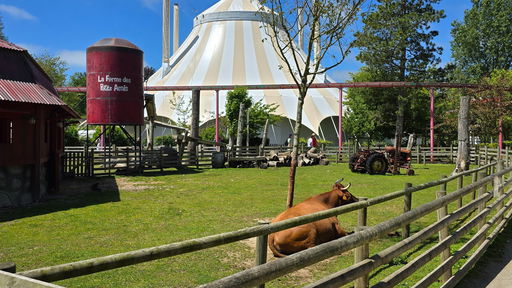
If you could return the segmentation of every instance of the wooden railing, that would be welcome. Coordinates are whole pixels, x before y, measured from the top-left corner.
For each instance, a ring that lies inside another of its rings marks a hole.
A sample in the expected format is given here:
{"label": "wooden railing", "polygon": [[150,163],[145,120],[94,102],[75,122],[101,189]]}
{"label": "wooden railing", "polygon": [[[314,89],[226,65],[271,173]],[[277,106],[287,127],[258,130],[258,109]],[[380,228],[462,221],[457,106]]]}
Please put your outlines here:
{"label": "wooden railing", "polygon": [[[393,258],[413,249],[419,244],[435,235],[439,235],[437,244],[429,248],[411,261],[377,283],[375,287],[392,287],[400,282],[440,254],[441,259],[437,266],[418,282],[414,287],[425,287],[440,278],[444,287],[453,287],[468,271],[478,259],[512,216],[511,186],[512,182],[512,167],[502,168],[501,162],[486,165],[466,172],[416,186],[406,183],[403,190],[312,214],[270,224],[266,223],[257,226],[191,240],[53,266],[18,273],[19,275],[50,282],[94,273],[214,247],[250,238],[257,237],[257,266],[204,285],[201,287],[248,287],[263,284],[279,277],[355,248],[358,256],[354,264],[307,286],[308,287],[337,287],[355,280],[355,288],[367,286],[369,273],[390,262]],[[347,213],[359,210],[358,223],[359,227],[354,234],[266,263],[266,240],[268,234],[315,221]],[[410,205],[404,205],[404,211],[401,215],[368,227],[367,208],[403,197],[405,203],[411,203],[415,192],[438,186],[437,200],[421,204],[412,210]],[[369,255],[367,247],[373,241],[401,228],[403,240],[373,255]],[[438,220],[411,235],[407,225],[436,210],[438,216]],[[470,240],[464,241],[462,246],[452,253],[451,249],[465,234]],[[456,188],[453,192],[446,189],[449,182],[456,182]],[[459,268],[455,268],[454,264],[464,257],[468,259]],[[453,202],[457,203],[453,211],[448,211],[448,205]],[[464,184],[464,176],[471,176],[471,183]],[[478,231],[474,235],[469,231],[476,227]],[[471,249],[477,247],[474,253],[468,253]]]}

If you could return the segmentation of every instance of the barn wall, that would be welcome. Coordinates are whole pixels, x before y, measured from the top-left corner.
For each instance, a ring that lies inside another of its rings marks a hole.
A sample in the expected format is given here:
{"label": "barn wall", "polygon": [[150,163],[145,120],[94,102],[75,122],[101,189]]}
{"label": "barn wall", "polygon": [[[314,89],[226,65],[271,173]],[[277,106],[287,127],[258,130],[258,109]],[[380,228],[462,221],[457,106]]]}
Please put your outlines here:
{"label": "barn wall", "polygon": [[41,105],[24,103],[2,102],[0,118],[0,207],[7,206],[19,206],[38,201],[48,193],[58,191],[61,177],[61,161],[63,154],[63,130],[62,119],[59,115],[57,107],[50,105]]}

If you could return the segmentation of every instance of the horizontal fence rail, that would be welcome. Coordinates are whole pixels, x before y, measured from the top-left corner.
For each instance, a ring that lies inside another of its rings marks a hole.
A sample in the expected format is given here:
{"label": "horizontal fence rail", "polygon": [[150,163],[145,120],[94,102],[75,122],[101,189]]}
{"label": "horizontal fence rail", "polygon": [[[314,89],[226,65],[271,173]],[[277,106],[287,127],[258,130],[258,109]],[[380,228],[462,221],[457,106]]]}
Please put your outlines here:
{"label": "horizontal fence rail", "polygon": [[[89,147],[89,151],[85,151],[85,147],[66,147],[63,162],[64,175],[73,176],[91,176],[110,175],[120,172],[141,172],[145,170],[173,168],[188,167],[209,168],[213,166],[213,155],[218,151],[218,147],[201,144],[193,154],[186,149],[182,151],[164,149],[135,151],[132,147],[118,147],[98,149],[97,147]],[[457,156],[457,147],[434,147],[431,152],[430,147],[415,146],[412,150],[412,163],[420,164],[433,163],[455,163]],[[225,159],[261,160],[262,156],[269,157],[271,153],[291,152],[291,147],[285,146],[234,146],[229,153],[225,152]],[[512,156],[507,146],[502,152],[497,149],[472,147],[470,151],[470,162],[475,165],[485,165],[495,161],[501,156],[508,167],[512,164]],[[321,150],[326,159],[334,163],[347,162],[351,155],[357,152],[360,148],[356,149],[353,145],[344,145],[341,150],[336,146],[322,145]],[[363,149],[383,150],[385,146],[371,146]],[[303,145],[299,145],[299,153],[303,153],[308,149]]]}
{"label": "horizontal fence rail", "polygon": [[[21,272],[17,274],[24,276],[50,282],[94,273],[214,247],[258,236],[258,246],[266,251],[266,245],[261,245],[268,234],[323,219],[366,208],[402,197],[412,197],[416,192],[435,187],[445,187],[448,182],[457,181],[457,189],[450,193],[442,192],[436,200],[423,204],[396,217],[364,229],[359,229],[353,234],[265,264],[265,257],[257,255],[259,265],[204,285],[201,287],[247,287],[259,285],[344,252],[363,246],[428,214],[446,208],[449,203],[458,203],[463,196],[470,195],[472,200],[464,205],[457,205],[457,209],[407,238],[373,255],[367,255],[353,265],[308,285],[307,287],[337,287],[368,275],[374,270],[414,247],[434,234],[442,232],[455,222],[476,210],[476,215],[451,234],[439,239],[439,242],[409,263],[376,284],[376,287],[392,287],[413,273],[420,267],[444,251],[448,251],[438,267],[418,283],[416,287],[423,287],[443,276],[444,287],[452,287],[473,265],[465,265],[452,276],[452,266],[472,248],[476,245],[481,245],[478,251],[479,256],[491,242],[485,237],[492,227],[496,225],[490,236],[495,237],[511,216],[511,202],[505,203],[511,197],[512,189],[505,190],[512,182],[510,177],[505,181],[503,176],[512,173],[512,167],[503,169],[500,162],[485,165],[469,171],[427,183],[414,186],[408,185],[402,190],[339,207],[271,224],[266,223],[256,226],[215,235],[154,247]],[[451,255],[449,247],[476,226],[479,230],[467,244]],[[473,182],[465,186],[462,185],[462,177],[472,175]],[[467,261],[473,263],[480,257],[472,254]],[[499,210],[490,220],[486,220],[493,210]],[[488,185],[492,185],[493,190],[487,191]]]}

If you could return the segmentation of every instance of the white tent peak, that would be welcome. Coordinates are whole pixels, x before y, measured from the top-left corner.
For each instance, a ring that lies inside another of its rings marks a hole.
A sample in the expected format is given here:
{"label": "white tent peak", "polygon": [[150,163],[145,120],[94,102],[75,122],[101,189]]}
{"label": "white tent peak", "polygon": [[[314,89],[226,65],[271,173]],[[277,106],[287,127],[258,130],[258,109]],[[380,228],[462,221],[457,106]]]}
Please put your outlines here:
{"label": "white tent peak", "polygon": [[[147,86],[188,86],[211,85],[233,85],[237,86],[275,84],[294,84],[292,75],[285,69],[286,65],[268,39],[271,37],[261,23],[261,16],[257,12],[262,10],[259,1],[247,0],[221,0],[195,18],[193,29],[174,55],[170,59],[168,68],[162,67],[148,80]],[[331,141],[337,141],[338,89],[310,89],[304,103],[303,124],[308,129],[303,131],[304,135],[313,132]],[[253,99],[267,104],[274,103],[279,106],[276,114],[282,116],[283,120],[271,127],[270,134],[271,143],[282,144],[291,132],[296,114],[297,98],[298,92],[294,90],[252,90],[248,93]],[[175,121],[186,116],[183,109],[190,100],[191,92],[175,91],[163,91],[155,93],[155,101],[158,115]],[[213,119],[215,112],[215,91],[201,91],[200,120],[203,124]],[[220,91],[220,114],[224,112],[227,91]],[[319,83],[328,81],[325,75],[320,75],[314,82]],[[291,57],[291,53],[286,57]]]}

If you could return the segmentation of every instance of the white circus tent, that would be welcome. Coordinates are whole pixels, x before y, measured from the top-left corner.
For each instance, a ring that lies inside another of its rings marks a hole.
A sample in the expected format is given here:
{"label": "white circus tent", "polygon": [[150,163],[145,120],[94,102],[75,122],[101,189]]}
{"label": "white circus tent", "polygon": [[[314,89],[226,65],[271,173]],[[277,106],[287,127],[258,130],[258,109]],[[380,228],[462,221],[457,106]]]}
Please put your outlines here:
{"label": "white circus tent", "polygon": [[[267,33],[261,22],[261,16],[257,12],[261,6],[257,0],[221,0],[195,18],[192,31],[166,63],[165,56],[163,65],[147,82],[147,86],[186,86],[209,85],[237,85],[294,84],[293,80],[284,63],[272,46]],[[322,138],[337,143],[338,105],[338,90],[333,88],[310,89],[304,103],[303,124],[305,128],[300,135],[305,136],[313,131]],[[279,106],[275,114],[282,116],[282,120],[271,127],[269,133],[270,143],[282,144],[291,132],[296,114],[297,90],[250,90],[249,95],[256,101],[261,100],[265,104],[275,103]],[[163,91],[155,93],[156,115],[177,121],[180,116],[176,106],[185,103],[190,103],[191,91]],[[200,123],[203,124],[215,118],[215,91],[201,91],[200,104]],[[220,91],[220,115],[224,112],[227,91]],[[316,77],[316,83],[326,83],[331,82],[325,74]]]}

